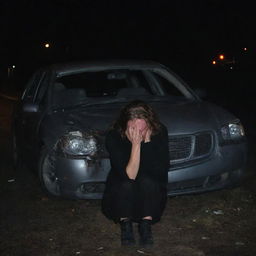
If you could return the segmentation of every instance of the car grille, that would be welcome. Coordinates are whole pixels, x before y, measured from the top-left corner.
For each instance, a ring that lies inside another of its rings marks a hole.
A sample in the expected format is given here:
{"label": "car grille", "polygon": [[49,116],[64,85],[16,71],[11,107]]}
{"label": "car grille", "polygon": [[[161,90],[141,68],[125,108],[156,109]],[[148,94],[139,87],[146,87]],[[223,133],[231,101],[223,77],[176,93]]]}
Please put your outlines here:
{"label": "car grille", "polygon": [[202,133],[195,134],[191,135],[173,136],[169,136],[169,142],[170,162],[172,166],[175,166],[184,163],[193,162],[193,161],[208,157],[212,151],[213,147],[213,136],[211,132],[204,132]]}

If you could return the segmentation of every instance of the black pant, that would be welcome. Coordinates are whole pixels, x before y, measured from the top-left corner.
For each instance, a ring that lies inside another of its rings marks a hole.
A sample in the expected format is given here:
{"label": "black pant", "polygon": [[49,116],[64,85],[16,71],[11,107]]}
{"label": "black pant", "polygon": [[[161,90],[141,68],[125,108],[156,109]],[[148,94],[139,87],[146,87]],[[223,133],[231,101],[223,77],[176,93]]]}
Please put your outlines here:
{"label": "black pant", "polygon": [[110,188],[105,194],[103,198],[103,213],[109,218],[118,221],[122,218],[126,217],[130,218],[135,221],[139,221],[141,219],[146,216],[152,216],[152,222],[154,223],[160,220],[166,201],[166,189],[164,185],[158,182],[147,176],[142,176],[135,180],[128,179],[120,181]]}

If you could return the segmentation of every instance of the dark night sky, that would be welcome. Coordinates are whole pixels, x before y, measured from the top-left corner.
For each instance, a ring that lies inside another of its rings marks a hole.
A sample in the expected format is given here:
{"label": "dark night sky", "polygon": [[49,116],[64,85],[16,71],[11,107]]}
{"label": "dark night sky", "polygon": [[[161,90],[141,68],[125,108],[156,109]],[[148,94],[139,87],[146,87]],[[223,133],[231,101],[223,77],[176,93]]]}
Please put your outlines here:
{"label": "dark night sky", "polygon": [[[77,59],[108,58],[138,58],[151,59],[168,62],[168,60],[178,61],[190,60],[191,64],[195,60],[206,62],[215,54],[224,50],[232,52],[238,51],[242,47],[254,46],[255,39],[254,24],[254,8],[244,1],[226,1],[216,0],[194,1],[185,0],[167,1],[123,1],[73,0],[66,1],[58,0],[33,1],[29,0],[6,0],[0,2],[0,19],[2,38],[0,44],[1,63],[10,65],[14,63],[22,64],[27,62],[36,63],[52,62]],[[46,49],[42,46],[46,42],[51,43],[51,48]]]}

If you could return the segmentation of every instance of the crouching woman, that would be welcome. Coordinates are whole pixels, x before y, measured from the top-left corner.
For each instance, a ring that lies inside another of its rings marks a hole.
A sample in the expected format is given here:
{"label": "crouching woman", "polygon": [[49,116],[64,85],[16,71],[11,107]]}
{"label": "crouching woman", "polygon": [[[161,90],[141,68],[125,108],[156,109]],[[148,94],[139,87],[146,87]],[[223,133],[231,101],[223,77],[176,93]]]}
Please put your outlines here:
{"label": "crouching woman", "polygon": [[153,239],[151,225],[159,221],[165,207],[167,196],[166,186],[168,179],[169,158],[168,143],[168,133],[166,127],[160,123],[153,109],[147,104],[141,101],[133,101],[124,107],[121,111],[120,115],[107,135],[106,140],[106,147],[109,153],[111,165],[111,169],[108,176],[102,202],[102,212],[108,218],[116,222],[120,223],[121,231],[121,245],[133,245],[135,242],[133,231],[133,222],[138,223],[138,229],[140,237],[140,245],[146,246],[153,244]]}

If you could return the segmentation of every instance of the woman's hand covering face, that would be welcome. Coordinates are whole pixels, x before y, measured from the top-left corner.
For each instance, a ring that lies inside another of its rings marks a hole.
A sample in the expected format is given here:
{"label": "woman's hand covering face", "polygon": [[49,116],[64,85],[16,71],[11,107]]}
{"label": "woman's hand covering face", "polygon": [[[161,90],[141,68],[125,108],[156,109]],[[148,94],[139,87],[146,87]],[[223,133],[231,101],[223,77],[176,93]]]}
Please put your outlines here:
{"label": "woman's hand covering face", "polygon": [[143,119],[133,119],[128,121],[127,126],[126,135],[131,142],[134,143],[141,143],[144,139],[146,142],[150,141],[150,138],[151,132],[145,120]]}
{"label": "woman's hand covering face", "polygon": [[150,142],[151,140],[151,135],[152,133],[150,129],[147,129],[144,141],[146,142]]}

